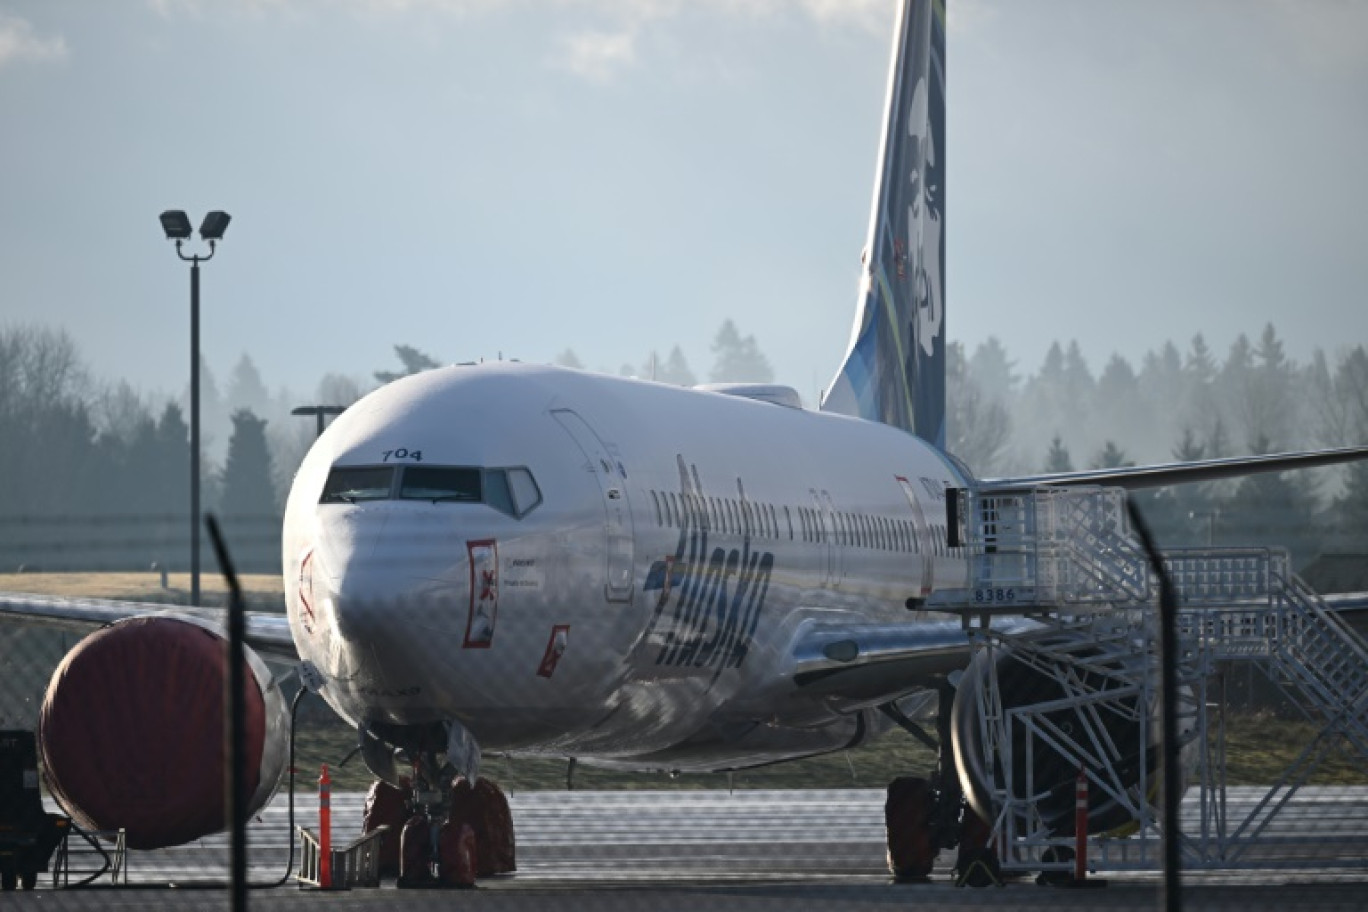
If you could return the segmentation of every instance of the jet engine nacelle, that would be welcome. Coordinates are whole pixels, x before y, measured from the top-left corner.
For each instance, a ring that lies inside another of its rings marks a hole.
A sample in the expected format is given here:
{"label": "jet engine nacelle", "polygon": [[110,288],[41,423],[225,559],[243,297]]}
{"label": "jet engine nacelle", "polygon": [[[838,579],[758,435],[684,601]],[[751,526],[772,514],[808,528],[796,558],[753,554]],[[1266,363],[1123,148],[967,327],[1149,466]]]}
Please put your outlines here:
{"label": "jet engine nacelle", "polygon": [[[1103,659],[1081,632],[1065,630],[1034,638],[1027,649],[1017,649],[1010,643],[978,652],[961,678],[952,713],[954,751],[960,782],[969,803],[982,820],[995,821],[1003,803],[994,793],[1008,788],[1016,801],[1033,794],[1038,818],[1054,836],[1075,834],[1075,798],[1080,756],[1108,756],[1108,764],[1093,763],[1089,773],[1098,778],[1089,789],[1089,833],[1107,832],[1130,822],[1133,814],[1117,795],[1138,806],[1140,783],[1158,783],[1157,716],[1134,683],[1155,672],[1153,659],[1141,650],[1132,655]],[[1005,730],[997,723],[985,724],[985,710],[1000,698],[1000,719],[1012,721]],[[989,694],[989,670],[996,674],[996,694]],[[1003,760],[1010,750],[1010,776]],[[1031,827],[1036,822],[1020,819],[1019,826]],[[1030,732],[1028,719],[1041,733]]]}
{"label": "jet engine nacelle", "polygon": [[[123,619],[86,637],[61,661],[47,688],[39,720],[39,743],[48,787],[59,804],[82,827],[93,830],[125,829],[129,848],[150,849],[180,844],[226,828],[224,734],[227,659],[225,633],[214,625],[198,619],[167,614]],[[289,726],[284,701],[263,660],[246,649],[249,674],[245,675],[247,786],[250,814],[260,809],[270,799],[286,762]]]}

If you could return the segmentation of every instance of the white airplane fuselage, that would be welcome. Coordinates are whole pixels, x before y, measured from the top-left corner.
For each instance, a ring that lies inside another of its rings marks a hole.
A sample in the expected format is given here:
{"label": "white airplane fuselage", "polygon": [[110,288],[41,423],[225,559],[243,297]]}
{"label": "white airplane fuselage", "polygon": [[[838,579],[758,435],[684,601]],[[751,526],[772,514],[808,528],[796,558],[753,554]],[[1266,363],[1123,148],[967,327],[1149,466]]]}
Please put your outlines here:
{"label": "white airplane fuselage", "polygon": [[[786,671],[795,637],[812,622],[904,623],[915,618],[906,601],[965,581],[965,560],[946,546],[944,489],[968,483],[953,463],[923,440],[886,425],[727,395],[551,367],[504,362],[431,371],[391,383],[352,406],[318,439],[297,473],[285,514],[283,544],[287,608],[299,655],[322,672],[326,701],[354,724],[412,725],[457,719],[487,751],[573,756],[626,767],[725,768],[835,749],[852,738],[851,706],[796,696]],[[484,469],[484,492],[475,502],[430,494],[410,467]],[[390,495],[338,495],[321,504],[330,471],[375,466]]]}

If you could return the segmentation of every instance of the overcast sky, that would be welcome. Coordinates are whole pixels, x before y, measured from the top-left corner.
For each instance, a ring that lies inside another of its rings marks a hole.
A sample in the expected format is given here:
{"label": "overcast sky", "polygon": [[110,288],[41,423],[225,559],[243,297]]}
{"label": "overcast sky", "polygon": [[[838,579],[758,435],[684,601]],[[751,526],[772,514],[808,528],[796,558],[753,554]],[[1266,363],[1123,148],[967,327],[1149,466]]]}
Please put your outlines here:
{"label": "overcast sky", "polygon": [[[505,356],[544,362],[571,347],[588,366],[613,370],[679,343],[700,376],[711,366],[709,343],[724,317],[756,336],[780,376],[810,400],[837,368],[849,335],[869,205],[894,9],[892,0],[288,0],[0,0],[0,323],[35,322],[69,329],[98,375],[152,390],[179,392],[187,377],[188,271],[162,237],[156,216],[164,208],[232,213],[227,239],[203,273],[204,353],[221,378],[246,351],[270,385],[310,394],[323,372],[360,374],[395,365],[389,347],[407,342],[449,361]],[[950,0],[947,333],[972,348],[993,333],[1029,373],[1053,339],[1077,338],[1097,370],[1114,350],[1136,360],[1149,348],[1201,332],[1221,355],[1235,335],[1274,322],[1295,358],[1368,341],[1368,4],[1351,0],[1175,0],[1164,2]]]}

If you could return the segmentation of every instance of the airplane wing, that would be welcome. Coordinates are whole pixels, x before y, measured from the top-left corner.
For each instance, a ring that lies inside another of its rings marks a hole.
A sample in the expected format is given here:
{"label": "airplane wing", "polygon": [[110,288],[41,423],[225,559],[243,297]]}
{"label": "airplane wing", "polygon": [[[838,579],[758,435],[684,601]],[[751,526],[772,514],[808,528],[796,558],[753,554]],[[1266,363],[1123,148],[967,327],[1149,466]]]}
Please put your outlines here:
{"label": "airplane wing", "polygon": [[[814,624],[799,635],[792,650],[792,683],[801,693],[816,697],[831,697],[857,704],[879,705],[919,689],[934,687],[938,678],[966,667],[971,655],[971,643],[960,620],[922,621],[894,624]],[[1368,593],[1352,593],[1321,596],[1334,613],[1362,622],[1368,615]],[[1024,635],[1042,626],[1025,617],[998,617],[993,620],[994,630],[1011,635]]]}
{"label": "airplane wing", "polygon": [[1368,592],[1355,592],[1351,593],[1335,593],[1323,594],[1319,597],[1337,614],[1352,616],[1360,618],[1368,615]]}
{"label": "airplane wing", "polygon": [[[47,596],[10,592],[0,592],[0,617],[33,625],[85,633],[125,618],[149,615],[174,615],[195,617],[223,626],[226,621],[226,610],[213,608],[198,608],[160,604]],[[298,657],[286,617],[282,614],[250,611],[245,613],[246,643],[264,658],[278,662],[298,663]]]}
{"label": "airplane wing", "polygon": [[1368,459],[1368,447],[1346,447],[1340,448],[1129,467],[1099,469],[980,480],[983,486],[996,488],[1037,486],[1098,485],[1137,489],[1217,480],[1267,472],[1280,472],[1294,469],[1315,468]]}
{"label": "airplane wing", "polygon": [[[811,696],[828,696],[856,702],[883,703],[916,689],[934,686],[937,678],[966,667],[971,653],[970,640],[959,620],[882,624],[816,624],[800,635],[794,647],[793,682],[800,691]],[[1040,626],[1026,618],[1001,618],[994,621],[995,629],[1008,633],[1024,633]]]}

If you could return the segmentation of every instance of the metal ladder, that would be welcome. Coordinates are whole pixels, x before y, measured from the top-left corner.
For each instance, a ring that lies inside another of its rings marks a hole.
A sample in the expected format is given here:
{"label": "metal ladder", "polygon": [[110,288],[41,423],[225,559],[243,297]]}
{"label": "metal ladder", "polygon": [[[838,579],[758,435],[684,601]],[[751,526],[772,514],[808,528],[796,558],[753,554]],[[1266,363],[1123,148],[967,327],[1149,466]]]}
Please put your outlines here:
{"label": "metal ladder", "polygon": [[1334,749],[1344,746],[1368,762],[1368,645],[1351,629],[1340,622],[1315,593],[1291,572],[1287,553],[1279,549],[1230,549],[1219,552],[1182,551],[1165,554],[1165,561],[1180,595],[1180,637],[1200,654],[1202,670],[1210,677],[1222,663],[1252,663],[1280,685],[1282,692],[1303,717],[1319,727],[1294,760],[1238,821],[1227,820],[1224,781],[1223,715],[1217,719],[1217,733],[1206,742],[1216,744],[1216,757],[1203,756],[1203,781],[1211,784],[1200,795],[1199,833],[1188,848],[1200,860],[1232,867],[1253,855],[1259,837],[1269,831],[1276,817]]}
{"label": "metal ladder", "polygon": [[[1130,535],[1123,490],[1099,488],[953,491],[952,534],[969,555],[966,585],[934,599],[935,608],[961,612],[980,649],[989,651],[989,684],[978,693],[986,769],[995,771],[996,834],[1004,848],[1004,867],[1039,868],[1066,840],[1051,836],[1038,811],[1036,783],[1011,783],[1013,747],[1041,741],[1086,770],[1089,783],[1131,814],[1131,833],[1090,838],[1090,857],[1097,865],[1117,869],[1150,869],[1158,864],[1155,778],[1141,755],[1139,773],[1119,774],[1117,753],[1099,722],[1105,713],[1123,713],[1139,727],[1139,744],[1148,744],[1155,719],[1155,613],[1150,608],[1158,590],[1146,557]],[[1185,825],[1182,842],[1186,866],[1224,868],[1270,861],[1251,849],[1324,758],[1343,745],[1368,761],[1368,645],[1335,617],[1314,592],[1292,574],[1285,550],[1251,548],[1167,551],[1162,557],[1178,595],[1180,711],[1188,754],[1196,753],[1196,819]],[[1225,777],[1225,709],[1213,684],[1222,668],[1231,663],[1254,663],[1278,683],[1301,713],[1320,727],[1295,761],[1245,814],[1230,820]],[[1059,697],[1031,705],[1005,708],[998,690],[996,657],[1024,663],[1054,682]],[[1009,636],[992,631],[991,617],[1005,614],[1037,617],[1041,626],[1034,634]],[[1074,711],[1076,722],[1065,732],[1050,715],[1065,707]],[[1303,863],[1325,866],[1325,858],[1308,854]],[[1350,855],[1328,863],[1364,864]]]}
{"label": "metal ladder", "polygon": [[1368,758],[1368,644],[1334,615],[1317,594],[1291,573],[1287,553],[1279,549],[1229,549],[1221,551],[1166,551],[1165,564],[1179,594],[1181,638],[1198,643],[1212,661],[1259,660],[1284,677],[1291,686],[1285,690],[1307,717],[1319,717]]}

